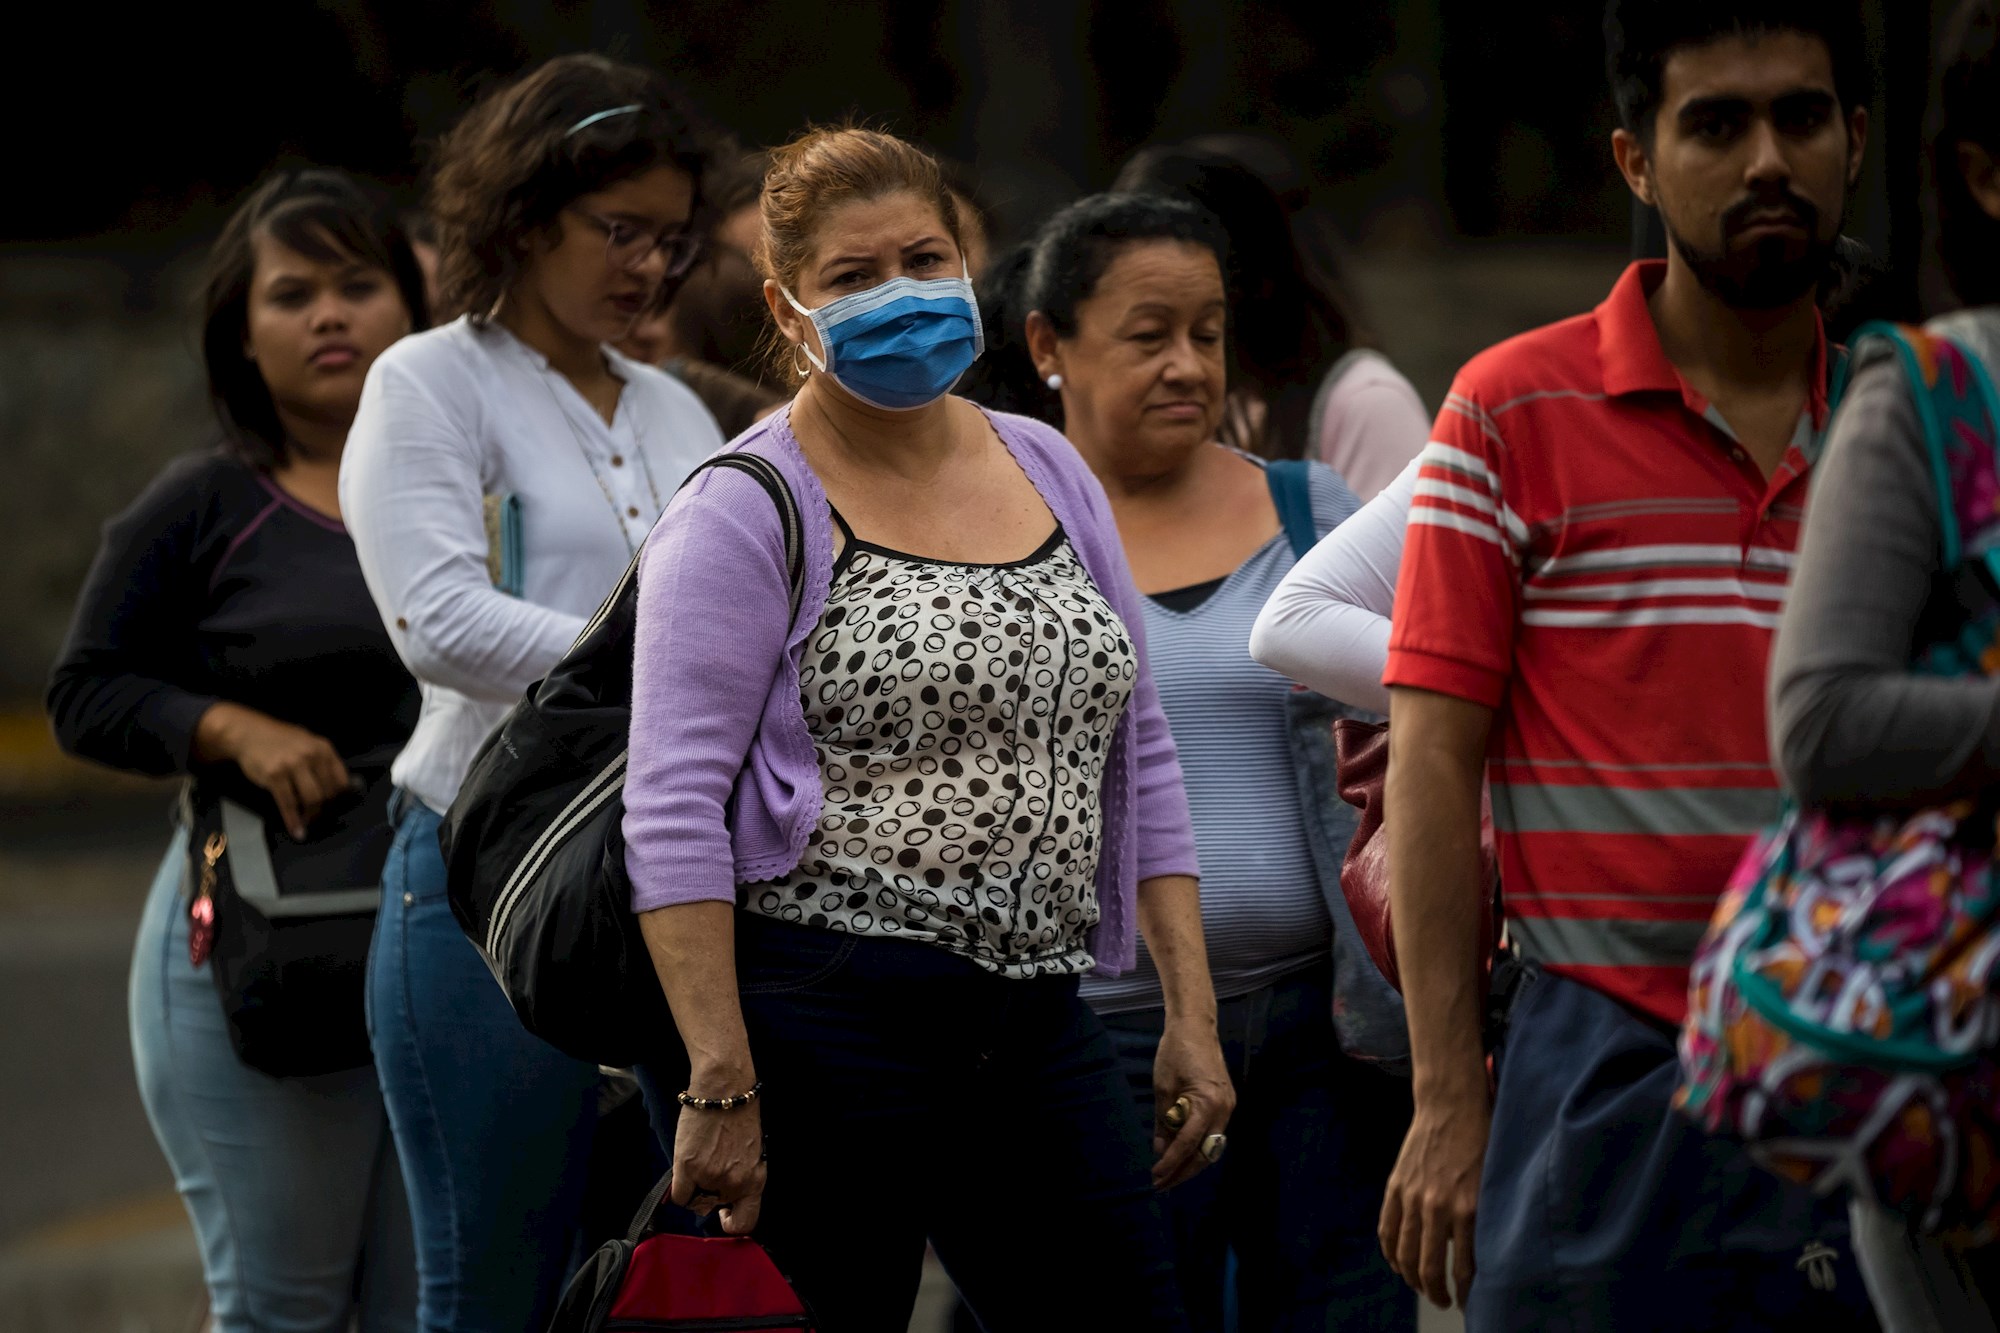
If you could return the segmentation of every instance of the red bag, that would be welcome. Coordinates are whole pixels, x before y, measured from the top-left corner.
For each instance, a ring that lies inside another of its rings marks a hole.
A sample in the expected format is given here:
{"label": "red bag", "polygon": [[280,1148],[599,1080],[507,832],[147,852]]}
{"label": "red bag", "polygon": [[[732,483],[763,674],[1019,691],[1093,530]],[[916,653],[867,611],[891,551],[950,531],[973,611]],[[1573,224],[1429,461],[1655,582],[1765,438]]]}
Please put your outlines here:
{"label": "red bag", "polygon": [[654,1216],[669,1189],[670,1175],[657,1183],[641,1205],[626,1236],[603,1244],[570,1282],[550,1322],[549,1333],[608,1333],[612,1330],[719,1331],[758,1333],[813,1329],[815,1324],[808,1309],[761,1246],[748,1237],[705,1237],[651,1234]]}
{"label": "red bag", "polygon": [[[1341,888],[1366,950],[1385,979],[1400,992],[1389,900],[1388,840],[1383,834],[1383,800],[1389,753],[1389,724],[1342,717],[1333,724],[1340,797],[1360,811],[1359,823],[1341,868]],[[1482,865],[1486,884],[1497,883],[1497,862],[1490,804],[1483,794],[1481,814]],[[1491,959],[1499,937],[1497,912],[1488,916],[1479,956]]]}

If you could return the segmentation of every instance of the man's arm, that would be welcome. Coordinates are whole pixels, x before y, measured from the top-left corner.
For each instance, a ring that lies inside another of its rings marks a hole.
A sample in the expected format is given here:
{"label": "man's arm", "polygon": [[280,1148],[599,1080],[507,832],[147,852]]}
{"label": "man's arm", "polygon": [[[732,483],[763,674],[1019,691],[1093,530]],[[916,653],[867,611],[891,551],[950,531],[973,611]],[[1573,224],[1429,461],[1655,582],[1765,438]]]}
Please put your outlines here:
{"label": "man's arm", "polygon": [[[1391,688],[1390,756],[1384,795],[1392,922],[1413,1053],[1414,1118],[1388,1185],[1379,1227],[1381,1247],[1396,1271],[1442,1309],[1452,1305],[1453,1284],[1462,1303],[1474,1274],[1473,1227],[1491,1113],[1481,1031],[1482,979],[1478,952],[1487,905],[1479,841],[1483,768],[1494,711],[1483,705],[1419,688]],[[1446,1282],[1446,1244],[1455,1245],[1451,1285]]]}

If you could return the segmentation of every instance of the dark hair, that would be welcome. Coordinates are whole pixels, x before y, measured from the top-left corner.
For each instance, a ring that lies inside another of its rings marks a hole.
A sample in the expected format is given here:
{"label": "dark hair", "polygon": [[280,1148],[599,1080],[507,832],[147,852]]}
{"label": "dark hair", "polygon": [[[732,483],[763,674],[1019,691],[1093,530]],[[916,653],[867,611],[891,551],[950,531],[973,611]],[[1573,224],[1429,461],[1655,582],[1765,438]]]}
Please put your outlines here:
{"label": "dark hair", "polygon": [[[771,151],[760,200],[763,231],[756,261],[761,273],[796,293],[802,268],[811,257],[825,212],[849,202],[908,192],[934,207],[953,242],[962,249],[962,234],[956,205],[937,161],[923,150],[891,134],[853,124],[834,127],[810,127],[792,142]],[[767,350],[773,373],[790,378],[794,351],[773,322],[767,336]]]}
{"label": "dark hair", "polygon": [[427,212],[420,208],[404,209],[399,216],[400,224],[408,240],[414,245],[425,245],[435,248],[437,244],[437,229],[434,221]]}
{"label": "dark hair", "polygon": [[940,154],[933,153],[959,213],[961,235],[974,230],[987,246],[989,265],[998,250],[1000,238],[996,229],[998,220],[993,204],[977,174],[968,163]]}
{"label": "dark hair", "polygon": [[[1288,211],[1273,189],[1253,169],[1220,154],[1173,145],[1141,149],[1119,174],[1113,189],[1146,192],[1187,199],[1220,221],[1230,242],[1227,267],[1232,333],[1229,350],[1232,379],[1255,390],[1266,403],[1266,423],[1260,451],[1273,456],[1300,456],[1308,440],[1312,402],[1327,371],[1355,344],[1346,296],[1334,276],[1306,256],[1295,240]],[[1235,441],[1245,447],[1259,442]]]}
{"label": "dark hair", "polygon": [[1083,198],[1058,211],[1043,225],[1032,244],[1033,258],[1026,280],[1026,310],[1040,311],[1062,339],[1076,334],[1078,307],[1091,297],[1115,258],[1129,245],[1140,242],[1175,241],[1200,246],[1214,254],[1220,267],[1226,265],[1231,241],[1217,219],[1187,201],[1148,194],[1102,193]]}
{"label": "dark hair", "polygon": [[1044,224],[1033,241],[994,258],[978,289],[986,336],[986,352],[976,366],[963,395],[987,406],[1034,417],[1062,426],[1060,398],[1043,383],[1026,348],[1025,325],[1028,313],[1039,310],[1060,338],[1075,336],[1079,307],[1091,298],[1112,263],[1129,245],[1170,240],[1206,248],[1225,272],[1230,243],[1219,222],[1187,201],[1153,195],[1103,193],[1082,198],[1059,211]]}
{"label": "dark hair", "polygon": [[703,177],[702,186],[713,220],[718,221],[744,208],[753,208],[758,205],[763,186],[763,179],[769,165],[768,154],[761,150],[744,150],[731,139],[716,154]]}
{"label": "dark hair", "polygon": [[1863,21],[1854,0],[1608,0],[1604,18],[1607,77],[1622,126],[1629,131],[1650,137],[1662,99],[1665,64],[1673,52],[1731,38],[1751,38],[1778,32],[1793,32],[1820,40],[1829,52],[1837,97],[1845,111],[1866,105],[1872,96],[1872,70],[1865,44]]}
{"label": "dark hair", "polygon": [[[482,320],[515,283],[529,256],[533,237],[557,226],[560,212],[578,198],[662,165],[678,166],[695,181],[697,211],[702,205],[702,179],[712,157],[714,136],[672,85],[658,73],[589,53],[554,58],[480,100],[441,141],[427,205],[438,232],[441,317],[467,314]],[[595,115],[629,106],[638,110],[591,120]],[[663,283],[656,302],[670,300],[672,283]]]}
{"label": "dark hair", "polygon": [[250,290],[254,275],[256,238],[264,235],[317,263],[355,261],[386,272],[394,282],[416,330],[428,325],[423,277],[399,219],[386,200],[341,171],[318,168],[287,170],[267,179],[235,210],[208,254],[201,338],[210,394],[230,452],[255,468],[269,470],[283,465],[288,447],[277,410],[261,371],[245,354]]}
{"label": "dark hair", "polygon": [[1032,308],[1026,290],[1037,247],[1032,242],[1019,244],[993,257],[975,285],[984,334],[984,352],[963,377],[954,392],[989,409],[1032,417],[1061,428],[1062,416],[1059,396],[1047,387],[1036,370],[1025,337],[1026,318]]}
{"label": "dark hair", "polygon": [[1931,138],[1930,159],[1942,268],[1958,299],[1969,306],[2000,302],[2000,224],[1972,197],[1958,159],[1958,147],[1969,142],[2000,158],[2000,19],[1995,0],[1966,0],[1949,20],[1939,52],[1940,82]]}

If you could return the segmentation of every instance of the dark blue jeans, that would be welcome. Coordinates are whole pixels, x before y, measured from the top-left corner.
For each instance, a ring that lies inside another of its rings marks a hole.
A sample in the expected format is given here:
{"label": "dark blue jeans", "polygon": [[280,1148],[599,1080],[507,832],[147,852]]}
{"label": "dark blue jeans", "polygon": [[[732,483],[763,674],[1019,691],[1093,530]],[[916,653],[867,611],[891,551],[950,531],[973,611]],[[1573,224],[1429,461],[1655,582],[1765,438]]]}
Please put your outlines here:
{"label": "dark blue jeans", "polygon": [[1523,980],[1495,1057],[1498,1082],[1476,1222],[1476,1273],[1465,1311],[1470,1333],[1593,1333],[1604,1329],[1809,1330],[1813,1333],[1857,1333],[1877,1326],[1852,1253],[1845,1199],[1819,1199],[1757,1167],[1738,1145],[1709,1136],[1671,1108],[1680,1073],[1673,1032],[1591,987],[1535,968]]}
{"label": "dark blue jeans", "polygon": [[[1223,1160],[1165,1195],[1184,1301],[1193,1327],[1205,1333],[1221,1333],[1232,1296],[1237,1328],[1246,1333],[1296,1333],[1332,1329],[1407,1332],[1416,1329],[1416,1294],[1395,1276],[1380,1253],[1376,1232],[1385,1186],[1411,1118],[1410,1083],[1340,1054],[1331,1025],[1331,968],[1322,966],[1218,1006],[1219,1031],[1238,1097]],[[1104,1017],[1125,1067],[1131,1098],[1150,1125],[1154,1115],[1153,1061],[1164,1022],[1164,1011],[1150,1010]],[[1230,1254],[1236,1260],[1233,1294],[1227,1273]]]}
{"label": "dark blue jeans", "polygon": [[[908,1327],[928,1240],[988,1333],[1100,1333],[1114,1329],[1186,1331],[1157,1200],[1150,1187],[1149,1137],[1133,1113],[1110,1041],[1070,977],[1008,981],[931,944],[846,934],[737,915],[737,960],[741,1000],[762,1093],[769,1180],[756,1235],[814,1310],[821,1333],[883,1333]],[[673,1111],[674,1088],[651,1083],[649,1103]]]}
{"label": "dark blue jeans", "polygon": [[595,1119],[598,1070],[557,1051],[526,1032],[448,905],[436,814],[416,802],[399,800],[403,810],[384,874],[384,894],[369,959],[367,1010],[377,1070],[408,1192],[417,1245],[420,1325],[428,1333],[520,1333],[543,1328],[576,1257],[579,1216]]}

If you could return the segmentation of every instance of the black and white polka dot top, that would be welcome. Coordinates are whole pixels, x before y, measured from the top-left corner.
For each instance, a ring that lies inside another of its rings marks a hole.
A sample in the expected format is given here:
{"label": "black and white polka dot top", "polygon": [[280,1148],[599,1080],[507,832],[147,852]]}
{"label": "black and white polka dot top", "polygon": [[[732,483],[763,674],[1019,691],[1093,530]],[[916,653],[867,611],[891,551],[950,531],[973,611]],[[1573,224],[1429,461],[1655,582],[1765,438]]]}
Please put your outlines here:
{"label": "black and white polka dot top", "polygon": [[1061,528],[1027,559],[1004,564],[960,564],[906,555],[857,540],[836,513],[846,544],[834,568],[826,609],[807,642],[799,679],[824,786],[823,812],[798,866],[780,879],[743,886],[744,909],[779,919],[853,933],[920,940],[964,955],[986,969],[1011,977],[1080,974],[1094,966],[1085,938],[1099,916],[1095,887],[1101,823],[1100,787],[1117,722],[1132,693],[1138,662],[1125,625],[1095,586]]}

